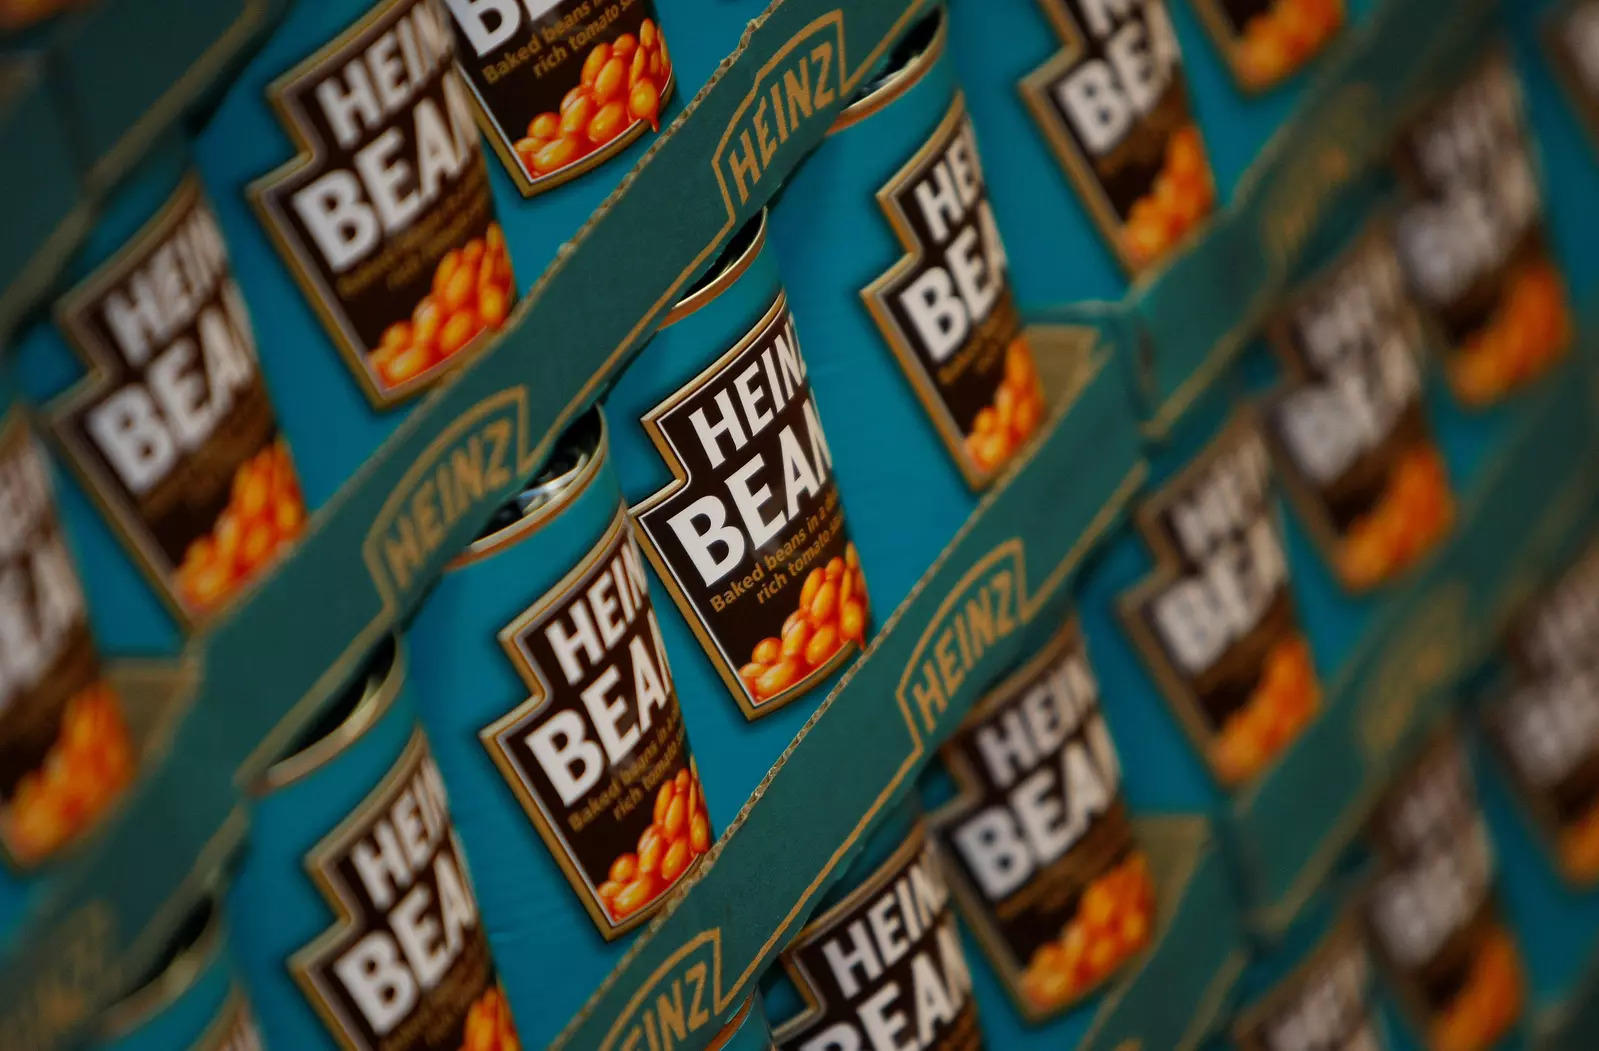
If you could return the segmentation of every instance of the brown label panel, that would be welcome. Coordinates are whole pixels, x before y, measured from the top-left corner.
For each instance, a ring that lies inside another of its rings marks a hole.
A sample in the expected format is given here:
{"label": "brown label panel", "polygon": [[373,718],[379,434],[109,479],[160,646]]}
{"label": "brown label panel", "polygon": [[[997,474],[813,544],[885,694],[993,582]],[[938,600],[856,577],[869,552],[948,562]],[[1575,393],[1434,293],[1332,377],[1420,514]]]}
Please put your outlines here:
{"label": "brown label panel", "polygon": [[455,68],[453,30],[440,0],[381,0],[360,22],[271,85],[271,99],[301,154],[251,187],[251,197],[270,232],[366,395],[378,407],[390,405],[434,380],[483,334],[502,325],[515,295],[510,262],[495,212],[470,97]]}
{"label": "brown label panel", "polygon": [[1233,1030],[1234,1045],[1241,1051],[1377,1051],[1382,1045],[1378,1037],[1371,1000],[1372,972],[1368,953],[1359,924],[1345,919],[1322,939],[1309,958],[1270,991],[1260,1003],[1245,1008]]}
{"label": "brown label panel", "polygon": [[1379,801],[1367,831],[1376,869],[1366,901],[1366,916],[1372,942],[1399,992],[1399,998],[1433,1046],[1489,1046],[1513,1024],[1521,1012],[1523,989],[1519,951],[1493,897],[1494,859],[1464,751],[1451,732],[1438,736],[1411,767],[1399,776]]}
{"label": "brown label panel", "polygon": [[900,1033],[899,1041],[927,1051],[978,1051],[982,1043],[970,973],[938,860],[919,824],[903,845],[842,901],[809,924],[781,956],[782,965],[806,1001],[808,1009],[775,1031],[776,1046],[784,1051],[826,1047],[868,1047],[885,1031]]}
{"label": "brown label panel", "polygon": [[122,250],[65,297],[57,309],[60,329],[86,365],[87,376],[49,405],[46,412],[54,436],[156,589],[187,626],[217,610],[303,530],[305,511],[289,450],[278,432],[272,405],[260,375],[253,330],[216,218],[192,175]]}
{"label": "brown label panel", "polygon": [[1191,115],[1178,44],[1165,0],[1132,0],[1114,5],[1087,0],[1035,0],[1063,42],[1063,48],[1021,82],[1022,96],[1122,267],[1133,276],[1164,259],[1214,208],[1215,189],[1202,139]]}
{"label": "brown label panel", "polygon": [[10,861],[26,865],[42,860],[89,826],[125,788],[133,774],[133,751],[117,696],[102,677],[98,656],[89,630],[83,592],[57,517],[45,454],[18,412],[0,422],[0,837]]}
{"label": "brown label panel", "polygon": [[978,488],[987,484],[1036,429],[1045,411],[1042,393],[1008,280],[1008,263],[988,198],[974,133],[960,95],[927,143],[878,191],[877,199],[907,254],[860,293],[882,333],[895,352],[932,421],[970,486]]}
{"label": "brown label panel", "polygon": [[1508,689],[1485,708],[1483,716],[1491,738],[1509,770],[1523,802],[1554,852],[1559,867],[1572,882],[1587,885],[1599,881],[1599,658],[1599,548],[1593,548],[1545,592],[1514,617],[1506,645],[1512,668]]}
{"label": "brown label panel", "polygon": [[1089,993],[1149,940],[1153,927],[1154,889],[1145,858],[1135,845],[1120,787],[1120,763],[1099,709],[1098,688],[1075,620],[1038,654],[982,700],[940,754],[959,794],[930,818],[963,912],[1019,1008],[1033,1020],[1056,1013]]}
{"label": "brown label panel", "polygon": [[350,1051],[431,1051],[462,1046],[478,1002],[501,1003],[487,941],[450,816],[442,779],[419,728],[389,773],[364,800],[308,853],[304,866],[338,918],[332,926],[288,961],[289,969],[332,1034]]}
{"label": "brown label panel", "polygon": [[1269,327],[1287,379],[1266,402],[1265,421],[1289,490],[1328,561],[1347,589],[1362,591],[1380,585],[1411,567],[1443,540],[1454,520],[1454,501],[1445,468],[1424,415],[1419,357],[1424,351],[1421,319],[1408,294],[1388,230],[1379,225],[1308,285],[1296,292]]}
{"label": "brown label panel", "polygon": [[1408,192],[1395,229],[1399,253],[1413,291],[1445,339],[1445,370],[1457,399],[1470,406],[1490,404],[1546,370],[1569,349],[1572,324],[1565,281],[1547,246],[1539,184],[1534,170],[1519,81],[1503,53],[1488,55],[1475,72],[1412,122],[1399,137],[1394,161]]}
{"label": "brown label panel", "polygon": [[660,114],[675,85],[669,54],[651,0],[622,0],[613,4],[590,0],[445,0],[456,25],[458,65],[474,96],[484,132],[525,197],[545,191],[601,165],[645,131],[659,128]]}
{"label": "brown label panel", "polygon": [[531,697],[481,732],[479,736],[602,935],[610,940],[644,921],[708,848],[712,839],[704,800],[647,586],[647,575],[623,507],[585,560],[498,634],[500,643],[529,689]]}
{"label": "brown label panel", "polygon": [[1179,718],[1223,786],[1236,786],[1262,771],[1304,730],[1320,705],[1320,693],[1310,655],[1290,597],[1286,557],[1276,518],[1269,455],[1257,425],[1247,413],[1238,413],[1188,467],[1147,498],[1137,511],[1137,524],[1156,562],[1155,572],[1125,595],[1118,605],[1121,618]]}
{"label": "brown label panel", "polygon": [[818,685],[862,646],[870,613],[865,578],[849,536],[828,448],[786,298],[780,294],[753,329],[691,382],[644,416],[642,423],[674,476],[674,482],[633,509],[653,563],[747,718],[769,714]]}
{"label": "brown label panel", "polygon": [[1271,87],[1301,69],[1324,48],[1343,26],[1345,19],[1345,0],[1194,0],[1209,31],[1223,51],[1236,81],[1246,90],[1255,91]]}

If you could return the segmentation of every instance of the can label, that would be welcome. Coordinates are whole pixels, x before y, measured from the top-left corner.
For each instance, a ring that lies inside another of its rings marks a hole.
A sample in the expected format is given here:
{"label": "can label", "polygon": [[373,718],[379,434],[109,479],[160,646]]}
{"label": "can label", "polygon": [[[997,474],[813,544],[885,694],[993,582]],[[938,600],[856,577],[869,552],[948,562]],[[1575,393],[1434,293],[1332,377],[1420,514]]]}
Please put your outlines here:
{"label": "can label", "polygon": [[1265,90],[1294,74],[1314,58],[1343,26],[1345,18],[1345,0],[1198,0],[1196,5],[1208,29],[1224,53],[1235,80],[1248,91]]}
{"label": "can label", "polygon": [[503,324],[515,294],[504,237],[495,216],[487,172],[467,91],[454,67],[453,30],[439,0],[389,0],[271,85],[270,99],[301,153],[251,186],[251,195],[262,219],[374,407],[387,407],[432,381],[483,333]]}
{"label": "can label", "polygon": [[477,905],[455,835],[442,779],[419,728],[392,769],[364,800],[308,853],[304,865],[338,918],[330,928],[290,958],[289,969],[332,1034],[351,1051],[422,1051],[463,1045],[472,1016],[502,999]]}
{"label": "can label", "polygon": [[647,590],[647,575],[622,507],[590,554],[555,586],[498,633],[499,642],[530,691],[529,698],[481,731],[479,736],[603,936],[609,940],[641,923],[711,845],[709,822],[658,625]]}
{"label": "can label", "polygon": [[1591,549],[1547,591],[1515,616],[1504,644],[1511,667],[1509,688],[1483,710],[1489,735],[1508,768],[1521,799],[1553,850],[1559,867],[1569,880],[1584,885],[1599,882],[1599,669],[1593,658],[1599,651],[1599,549]]}
{"label": "can label", "polygon": [[1020,82],[1022,97],[1126,273],[1134,276],[1162,260],[1210,214],[1216,192],[1202,138],[1191,114],[1178,43],[1165,0],[1036,0],[1062,41],[1062,49]]}
{"label": "can label", "polygon": [[864,576],[849,536],[826,442],[786,298],[780,293],[751,332],[641,421],[675,480],[633,509],[651,560],[748,719],[766,715],[817,686],[863,644],[869,610]]}
{"label": "can label", "polygon": [[959,94],[933,135],[875,195],[907,254],[860,293],[967,481],[974,489],[986,485],[1040,424],[1044,399],[1008,280],[1008,262],[988,198],[974,133]]}
{"label": "can label", "polygon": [[1100,712],[1098,690],[1075,619],[1039,654],[981,700],[940,754],[960,794],[930,818],[965,916],[1022,1012],[1034,1021],[1065,1008],[1108,978],[1124,961],[1147,944],[1152,933],[1155,891],[1144,855],[1133,841],[1115,748]]}
{"label": "can label", "polygon": [[186,626],[194,624],[221,606],[303,530],[305,512],[293,464],[260,374],[252,326],[217,221],[195,178],[191,175],[127,245],[60,301],[59,328],[85,365],[86,375],[44,411],[53,435],[157,590]]}
{"label": "can label", "polygon": [[1573,333],[1565,281],[1547,246],[1539,186],[1534,171],[1519,82],[1503,53],[1489,55],[1473,74],[1410,124],[1400,136],[1394,159],[1407,193],[1397,226],[1397,241],[1407,277],[1446,343],[1445,371],[1456,399],[1469,407],[1490,404],[1545,372],[1568,351]]}
{"label": "can label", "polygon": [[1573,105],[1591,136],[1599,137],[1599,0],[1564,0],[1547,22],[1544,42],[1550,54],[1551,64],[1560,77]]}
{"label": "can label", "polygon": [[1233,1029],[1234,1045],[1241,1051],[1378,1051],[1383,1046],[1376,1031],[1371,1000],[1372,973],[1368,952],[1358,923],[1345,919],[1321,941],[1312,954],[1258,1004],[1247,1009]]}
{"label": "can label", "polygon": [[83,593],[57,518],[45,455],[19,413],[0,423],[0,835],[10,859],[21,866],[36,863],[70,842],[104,812],[131,781],[135,758],[118,696],[103,678],[88,624]]}
{"label": "can label", "polygon": [[1367,834],[1376,858],[1376,871],[1365,907],[1373,941],[1399,991],[1400,999],[1434,1047],[1489,1047],[1513,1025],[1521,1012],[1523,981],[1519,952],[1493,897],[1494,861],[1465,756],[1458,741],[1448,733],[1437,738],[1380,799]]}
{"label": "can label", "polygon": [[894,1042],[932,1051],[977,1051],[982,1045],[970,974],[939,863],[919,824],[903,845],[844,900],[808,925],[781,957],[783,965],[811,1008],[775,1031],[776,1046],[784,1051],[823,1048],[861,1048]]}
{"label": "can label", "polygon": [[1155,571],[1120,600],[1118,612],[1161,687],[1222,785],[1236,786],[1260,773],[1301,734],[1320,706],[1320,693],[1307,643],[1300,630],[1289,590],[1286,558],[1276,519],[1268,453],[1257,426],[1247,413],[1239,413],[1192,463],[1144,501],[1137,511],[1137,526],[1156,561]]}
{"label": "can label", "polygon": [[1416,564],[1444,539],[1454,520],[1454,497],[1423,408],[1420,358],[1425,346],[1420,315],[1408,294],[1390,236],[1380,225],[1367,233],[1348,253],[1291,298],[1268,329],[1287,378],[1265,404],[1266,425],[1290,494],[1309,530],[1346,588],[1362,592],[1390,580]]}
{"label": "can label", "polygon": [[190,1051],[263,1051],[263,1041],[247,1001],[243,994],[235,991],[224,1005],[222,1010],[207,1031]]}
{"label": "can label", "polygon": [[485,134],[524,196],[534,196],[599,166],[649,129],[658,131],[660,112],[675,84],[667,47],[651,0],[626,0],[610,4],[589,0],[446,0],[457,29],[458,65],[472,91]]}

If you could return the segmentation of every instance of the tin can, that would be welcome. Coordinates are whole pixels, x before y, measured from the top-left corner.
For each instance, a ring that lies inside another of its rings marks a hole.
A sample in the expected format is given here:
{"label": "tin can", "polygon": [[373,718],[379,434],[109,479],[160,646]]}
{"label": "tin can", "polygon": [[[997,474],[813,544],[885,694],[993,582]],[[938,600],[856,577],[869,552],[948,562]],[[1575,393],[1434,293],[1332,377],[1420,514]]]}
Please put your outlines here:
{"label": "tin can", "polygon": [[249,842],[227,900],[237,956],[268,1047],[357,1051],[483,1047],[504,1051],[518,1046],[445,794],[444,785],[406,684],[403,650],[395,639],[381,646],[296,743],[255,785]]}
{"label": "tin can", "polygon": [[452,561],[413,625],[423,712],[451,789],[470,803],[457,819],[462,839],[477,860],[491,943],[528,1043],[543,1047],[614,966],[623,949],[613,942],[649,919],[710,846],[711,828],[646,575],[615,474],[602,417],[596,409],[567,431],[550,463],[462,554]]}
{"label": "tin can", "polygon": [[832,452],[804,353],[772,255],[765,248],[764,214],[745,225],[699,283],[668,313],[660,330],[618,378],[605,401],[618,472],[641,546],[673,604],[662,612],[662,631],[697,742],[718,760],[704,771],[707,796],[718,814],[735,814],[864,643],[871,617],[865,578],[838,489]]}
{"label": "tin can", "polygon": [[1477,799],[1470,761],[1455,727],[1450,722],[1433,732],[1413,761],[1396,776],[1377,803],[1364,834],[1369,883],[1362,904],[1372,946],[1384,972],[1387,996],[1411,1041],[1433,1048],[1489,1047],[1521,1025],[1527,982],[1520,948],[1498,902],[1495,853]]}
{"label": "tin can", "polygon": [[775,1046],[762,1004],[758,997],[752,994],[708,1046],[708,1051],[774,1051]]}
{"label": "tin can", "polygon": [[[1135,841],[1127,805],[1120,791],[1120,761],[1101,712],[1098,689],[1076,618],[1047,620],[1027,658],[982,696],[922,780],[922,797],[932,805],[928,821],[962,915],[1011,1003],[983,1007],[991,1038],[998,1046],[1010,1039],[1011,1015],[1031,1024],[1056,1019],[1094,995],[1131,958],[1150,943],[1155,929],[1156,892],[1146,857]],[[1049,1027],[1052,1039],[1070,1044],[1082,1037],[1064,1024]]]}
{"label": "tin can", "polygon": [[133,781],[138,760],[121,699],[104,675],[73,553],[58,517],[47,457],[22,406],[15,400],[8,376],[0,372],[0,601],[0,858],[0,930],[8,930],[21,911],[26,890],[41,864],[67,850],[110,812]]}
{"label": "tin can", "polygon": [[302,533],[306,517],[294,463],[259,366],[254,330],[216,214],[179,143],[169,139],[115,196],[69,272],[70,289],[55,302],[55,317],[32,326],[18,347],[17,376],[67,470],[60,479],[62,513],[83,561],[95,631],[110,653],[177,654],[186,639],[278,559]]}
{"label": "tin can", "polygon": [[978,499],[1044,421],[1045,401],[1009,284],[1009,267],[990,205],[975,138],[946,48],[948,31],[941,7],[912,27],[882,70],[839,115],[828,136],[792,176],[771,216],[774,245],[796,317],[808,328],[811,385],[829,412],[839,487],[864,564],[870,567],[880,608],[894,609],[967,520]]}
{"label": "tin can", "polygon": [[778,1049],[862,1048],[893,1037],[929,1051],[973,1050],[983,1046],[970,969],[963,949],[948,885],[914,801],[895,806],[866,840],[860,854],[820,904],[818,912],[782,952],[779,963],[762,979],[765,1001]]}
{"label": "tin can", "polygon": [[993,211],[1007,235],[1016,293],[1025,310],[1093,299],[1120,299],[1133,279],[1152,272],[1204,227],[1215,205],[1215,189],[1204,138],[1200,133],[1167,0],[1107,4],[1084,0],[967,0],[951,5],[954,57],[976,127],[986,138],[993,162],[988,187]]}
{"label": "tin can", "polygon": [[226,930],[219,902],[208,896],[187,914],[177,928],[152,972],[144,977],[128,995],[109,1008],[90,1046],[97,1051],[261,1051],[262,1041],[247,997],[239,982],[228,949]]}
{"label": "tin can", "polygon": [[198,140],[195,153],[246,294],[262,324],[263,366],[270,386],[292,394],[278,407],[283,430],[299,453],[306,496],[312,508],[320,506],[406,416],[405,403],[480,348],[509,315],[516,293],[504,235],[498,221],[468,91],[455,67],[454,32],[440,0],[297,0],[277,29],[234,79]]}

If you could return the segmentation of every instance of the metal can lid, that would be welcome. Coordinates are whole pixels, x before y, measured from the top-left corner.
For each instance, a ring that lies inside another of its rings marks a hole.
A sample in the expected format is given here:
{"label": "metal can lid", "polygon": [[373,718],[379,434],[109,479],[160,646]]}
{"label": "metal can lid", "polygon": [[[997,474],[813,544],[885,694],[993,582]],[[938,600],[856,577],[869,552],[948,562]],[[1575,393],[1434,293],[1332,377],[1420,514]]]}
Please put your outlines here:
{"label": "metal can lid", "polygon": [[942,5],[938,5],[933,10],[913,24],[900,39],[881,66],[837,116],[828,133],[831,134],[871,116],[897,99],[922,79],[943,54],[947,34],[946,19]]}
{"label": "metal can lid", "polygon": [[109,1040],[127,1035],[172,1005],[192,987],[220,949],[221,937],[221,912],[219,904],[211,893],[205,893],[189,908],[165,943],[157,960],[131,983],[128,992],[107,1008],[98,1028],[99,1038]]}
{"label": "metal can lid", "polygon": [[729,289],[748,269],[764,245],[766,224],[766,209],[762,209],[736,231],[724,249],[703,275],[699,278],[668,312],[659,326],[663,329],[700,309]]}
{"label": "metal can lid", "polygon": [[270,766],[254,789],[260,794],[271,792],[299,780],[325,765],[362,736],[388,709],[398,694],[405,675],[404,656],[397,638],[391,635],[376,647],[353,679],[319,711],[316,718],[291,743],[280,758]]}

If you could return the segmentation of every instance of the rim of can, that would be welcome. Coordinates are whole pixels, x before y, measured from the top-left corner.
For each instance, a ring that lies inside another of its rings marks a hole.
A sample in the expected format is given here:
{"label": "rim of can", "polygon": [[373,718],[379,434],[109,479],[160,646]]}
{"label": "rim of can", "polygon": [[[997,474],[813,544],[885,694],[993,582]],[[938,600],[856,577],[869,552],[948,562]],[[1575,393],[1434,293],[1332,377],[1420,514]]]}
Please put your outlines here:
{"label": "rim of can", "polygon": [[944,53],[947,39],[947,19],[941,3],[910,27],[896,46],[894,55],[899,61],[897,65],[878,77],[864,92],[840,111],[826,134],[831,135],[872,115],[895,101],[921,80]]}
{"label": "rim of can", "polygon": [[[608,429],[603,413],[594,405],[564,431],[544,468],[499,510],[516,507],[518,517],[503,526],[489,528],[446,564],[443,571],[450,572],[489,557],[537,532],[586,489],[608,456]],[[572,455],[572,462],[552,472],[551,467],[563,453]]]}
{"label": "rim of can", "polygon": [[97,1038],[110,1040],[127,1035],[178,1001],[194,984],[219,949],[222,935],[222,912],[220,903],[212,892],[206,892],[183,914],[158,963],[126,994],[107,1007],[97,1028]]}
{"label": "rim of can", "polygon": [[717,1051],[726,1046],[748,1020],[752,1012],[755,995],[751,994],[733,1016],[712,1039],[706,1051]]}
{"label": "rim of can", "polygon": [[708,273],[697,283],[667,313],[658,328],[663,329],[698,311],[723,294],[737,282],[749,268],[764,246],[766,237],[766,208],[762,207],[753,217],[737,230]]}
{"label": "rim of can", "polygon": [[312,774],[341,754],[374,725],[390,709],[405,678],[406,660],[400,639],[391,633],[373,652],[351,683],[341,690],[312,724],[278,760],[271,764],[252,788],[252,794],[259,796],[281,789]]}

